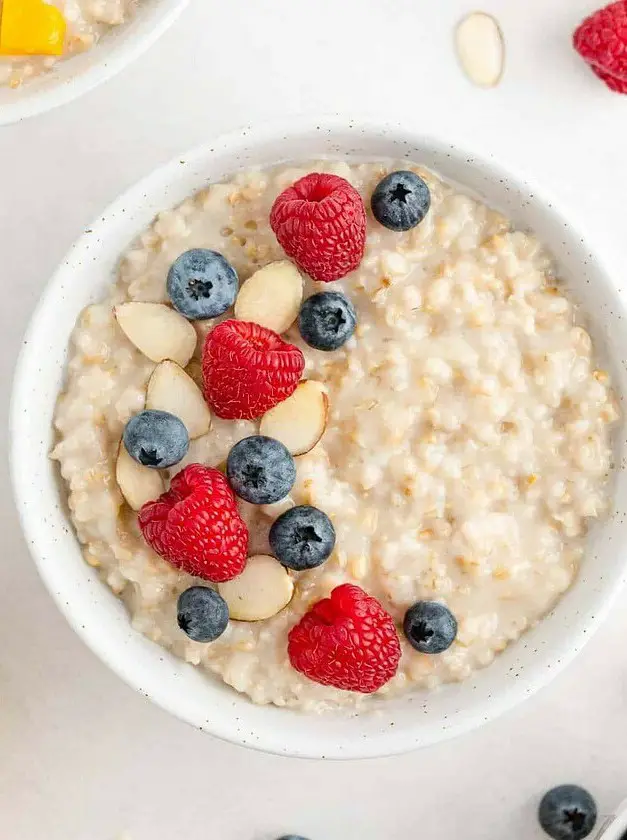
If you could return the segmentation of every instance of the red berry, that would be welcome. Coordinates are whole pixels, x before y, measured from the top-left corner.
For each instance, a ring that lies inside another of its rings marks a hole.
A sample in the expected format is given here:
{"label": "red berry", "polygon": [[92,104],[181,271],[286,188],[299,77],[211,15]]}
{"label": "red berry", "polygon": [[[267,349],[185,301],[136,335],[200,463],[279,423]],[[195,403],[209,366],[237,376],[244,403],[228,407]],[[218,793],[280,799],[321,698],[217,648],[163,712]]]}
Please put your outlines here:
{"label": "red berry", "polygon": [[172,478],[170,489],[157,500],[145,504],[139,514],[139,525],[145,540],[154,551],[174,566],[194,576],[214,582],[227,581],[239,575],[246,565],[248,542],[248,529],[240,516],[234,496],[225,477],[218,470],[192,463]]}
{"label": "red berry", "polygon": [[275,332],[251,322],[228,320],[219,324],[208,334],[204,345],[202,366],[205,397],[217,416],[227,419],[255,419],[291,395],[298,385],[304,366],[304,358],[300,349],[286,342]]}
{"label": "red berry", "polygon": [[627,0],[619,0],[594,13],[583,22],[575,32],[573,40],[574,46],[577,51],[591,67],[594,72],[613,90],[622,93],[627,93]]}
{"label": "red berry", "polygon": [[595,66],[591,66],[591,68],[598,77],[605,82],[608,87],[615,92],[627,94],[627,79],[621,79]]}
{"label": "red berry", "polygon": [[277,197],[271,210],[270,221],[271,227],[284,250],[301,268],[315,280],[328,282],[340,279],[358,267],[364,255],[366,232],[366,213],[362,198],[355,188],[345,179],[331,174],[311,173],[296,182]]}
{"label": "red berry", "polygon": [[376,599],[353,584],[343,584],[332,591],[330,598],[319,601],[289,633],[288,654],[292,666],[313,681],[341,689],[366,693],[376,692],[395,675],[401,655],[399,638],[392,618]]}

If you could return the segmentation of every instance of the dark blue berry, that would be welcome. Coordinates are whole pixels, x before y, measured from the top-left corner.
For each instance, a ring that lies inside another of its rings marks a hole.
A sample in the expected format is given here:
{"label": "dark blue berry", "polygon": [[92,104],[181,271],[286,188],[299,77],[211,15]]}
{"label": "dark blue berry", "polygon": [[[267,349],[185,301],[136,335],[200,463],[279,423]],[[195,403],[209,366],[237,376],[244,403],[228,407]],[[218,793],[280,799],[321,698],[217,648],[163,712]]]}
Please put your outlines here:
{"label": "dark blue berry", "polygon": [[272,438],[260,435],[244,438],[232,448],[227,458],[226,475],[233,490],[239,497],[253,504],[270,504],[284,498],[293,487],[296,476],[296,469],[293,457],[282,443]]}
{"label": "dark blue berry", "polygon": [[302,305],[299,316],[299,329],[302,337],[307,344],[317,349],[325,351],[331,351],[339,348],[349,339],[355,330],[356,322],[356,312],[351,302],[341,292],[329,291],[315,294],[307,299]]}
{"label": "dark blue berry", "polygon": [[177,619],[179,627],[193,640],[199,642],[212,642],[222,635],[229,623],[229,613],[227,604],[221,596],[213,589],[201,586],[194,586],[182,592],[178,599],[177,610]]}
{"label": "dark blue berry", "polygon": [[301,571],[319,566],[328,559],[334,548],[336,536],[334,527],[327,515],[313,506],[303,505],[290,509],[277,518],[270,529],[269,540],[273,553],[282,565],[296,571]]}
{"label": "dark blue berry", "polygon": [[187,453],[189,445],[189,437],[186,427],[179,418],[165,411],[153,410],[145,410],[131,418],[126,425],[123,435],[123,442],[128,452],[138,463],[151,468],[162,469],[173,466],[183,459]]}
{"label": "dark blue berry", "polygon": [[418,225],[424,218],[429,210],[431,201],[430,192],[428,187],[424,180],[414,173],[409,171],[398,171],[390,174],[381,180],[374,191],[371,200],[371,209],[376,220],[385,227],[394,231],[406,231]]}
{"label": "dark blue berry", "polygon": [[281,837],[277,839],[279,840],[306,840],[308,839],[300,835],[293,835],[289,834],[291,835],[284,835]]}
{"label": "dark blue berry", "polygon": [[284,835],[281,837],[277,839],[279,840],[306,840],[308,839],[300,835],[295,835],[289,834],[291,835]]}
{"label": "dark blue berry", "polygon": [[238,277],[234,269],[222,255],[214,251],[205,249],[192,249],[180,255],[171,266],[167,279],[167,292],[174,307],[188,319],[193,320],[212,318],[224,314],[234,303],[238,289]]}
{"label": "dark blue berry", "polygon": [[556,787],[546,793],[540,803],[538,814],[539,821],[544,831],[555,840],[582,840],[592,832],[597,820],[597,808],[593,797],[584,789],[578,786],[566,784]]}
{"label": "dark blue berry", "polygon": [[424,654],[438,654],[448,649],[456,638],[458,626],[455,618],[446,605],[433,601],[419,601],[407,610],[404,618],[403,629],[408,640],[415,649]]}

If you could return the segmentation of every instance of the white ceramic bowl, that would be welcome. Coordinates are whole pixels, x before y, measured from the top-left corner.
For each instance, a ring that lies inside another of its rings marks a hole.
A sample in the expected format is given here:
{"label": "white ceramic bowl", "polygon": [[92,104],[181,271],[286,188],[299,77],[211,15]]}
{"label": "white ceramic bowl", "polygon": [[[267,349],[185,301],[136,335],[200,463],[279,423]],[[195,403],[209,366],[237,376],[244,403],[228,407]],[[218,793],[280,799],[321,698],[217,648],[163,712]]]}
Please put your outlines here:
{"label": "white ceramic bowl", "polygon": [[109,79],[137,58],[155,42],[177,18],[190,0],[148,0],[138,8],[135,18],[127,24],[113,28],[104,38],[88,51],[59,62],[52,72],[40,76],[14,90],[0,85],[0,125],[10,124],[52,109],[74,99]]}
{"label": "white ceramic bowl", "polygon": [[615,814],[607,818],[600,826],[594,840],[623,840],[627,834],[627,800],[624,800],[618,807]]}
{"label": "white ceramic bowl", "polygon": [[[627,394],[627,333],[621,301],[601,265],[562,213],[535,188],[496,165],[465,150],[394,128],[349,123],[336,118],[318,122],[243,130],[177,159],[148,177],[109,208],[74,247],[44,293],[25,338],[15,378],[10,426],[15,497],[28,543],[44,581],[75,630],[98,655],[129,684],[183,720],[222,738],[263,750],[297,756],[337,758],[369,757],[401,752],[445,739],[481,724],[534,693],[579,651],[607,611],[625,576],[625,558],[620,550],[627,532],[627,476],[618,470],[615,483],[615,515],[590,535],[587,553],[576,583],[547,618],[470,679],[430,694],[416,693],[384,703],[375,714],[311,716],[270,706],[257,706],[218,681],[172,657],[131,629],[125,609],[83,559],[68,518],[55,468],[49,460],[55,400],[63,382],[68,337],[82,307],[101,298],[112,280],[119,256],[160,210],[172,206],[208,182],[221,180],[243,166],[266,165],[289,159],[307,160],[320,155],[371,158],[411,158],[437,170],[504,211],[520,225],[533,229],[552,249],[574,294],[590,315],[592,332],[620,393]],[[624,425],[617,434],[617,464],[621,461],[626,431]]]}

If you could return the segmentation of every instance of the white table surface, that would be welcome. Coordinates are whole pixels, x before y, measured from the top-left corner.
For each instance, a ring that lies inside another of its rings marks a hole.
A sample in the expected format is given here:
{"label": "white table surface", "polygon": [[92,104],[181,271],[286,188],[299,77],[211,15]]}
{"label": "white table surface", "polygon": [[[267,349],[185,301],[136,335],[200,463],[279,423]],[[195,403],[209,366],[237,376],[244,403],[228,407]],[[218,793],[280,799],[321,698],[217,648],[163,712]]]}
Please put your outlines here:
{"label": "white table surface", "polygon": [[[81,229],[119,192],[156,165],[222,131],[242,124],[302,112],[341,112],[393,118],[442,136],[452,135],[479,150],[490,151],[515,170],[521,167],[564,202],[604,254],[618,282],[627,270],[627,98],[606,92],[570,50],[570,32],[596,0],[486,0],[482,7],[497,14],[507,37],[508,65],[504,83],[491,93],[472,89],[458,71],[451,48],[452,27],[461,14],[476,6],[474,0],[194,0],[182,19],[151,52],[121,76],[81,100],[35,120],[0,130],[0,235],[3,351],[0,358],[5,416],[12,370],[22,331],[43,285]],[[166,715],[118,681],[72,633],[41,586],[19,531],[3,462],[0,581],[0,839],[5,840],[118,840],[270,840],[289,830],[317,840],[394,840],[410,836],[426,840],[540,840],[534,814],[540,792],[557,783],[574,780],[590,788],[607,815],[627,792],[627,594],[621,597],[608,622],[577,660],[551,686],[507,716],[466,737],[420,753],[365,763],[328,763],[269,757],[213,740]]]}

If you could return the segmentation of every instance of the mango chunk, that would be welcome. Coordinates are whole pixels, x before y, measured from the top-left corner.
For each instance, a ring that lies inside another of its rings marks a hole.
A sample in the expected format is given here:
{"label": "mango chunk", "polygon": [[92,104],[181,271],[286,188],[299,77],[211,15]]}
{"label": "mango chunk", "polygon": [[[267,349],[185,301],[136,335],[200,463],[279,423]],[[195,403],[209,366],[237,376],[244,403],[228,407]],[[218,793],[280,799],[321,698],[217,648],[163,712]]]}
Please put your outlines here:
{"label": "mango chunk", "polygon": [[66,21],[61,11],[43,0],[3,0],[0,24],[0,54],[13,56],[40,55],[58,56],[63,53],[66,28]]}

